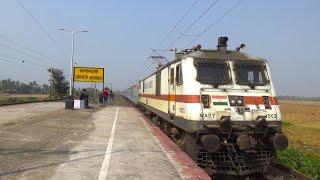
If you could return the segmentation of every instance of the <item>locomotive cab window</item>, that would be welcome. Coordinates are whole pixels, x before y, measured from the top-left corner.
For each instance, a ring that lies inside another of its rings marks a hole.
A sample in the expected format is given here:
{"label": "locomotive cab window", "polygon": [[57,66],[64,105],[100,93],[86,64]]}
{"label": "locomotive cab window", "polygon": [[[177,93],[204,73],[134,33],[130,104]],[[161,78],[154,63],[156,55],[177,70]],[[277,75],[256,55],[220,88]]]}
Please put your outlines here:
{"label": "locomotive cab window", "polygon": [[229,84],[231,81],[230,73],[229,69],[229,65],[227,61],[219,60],[196,60],[195,63],[197,70],[197,81],[198,81],[203,84],[208,84],[216,86],[220,85]]}
{"label": "locomotive cab window", "polygon": [[252,87],[257,86],[263,86],[268,84],[269,82],[267,78],[266,71],[266,66],[264,63],[258,62],[236,62],[235,64],[236,80],[237,84],[242,85],[247,85]]}
{"label": "locomotive cab window", "polygon": [[183,83],[182,68],[181,64],[180,64],[176,66],[176,83],[177,85],[181,85]]}

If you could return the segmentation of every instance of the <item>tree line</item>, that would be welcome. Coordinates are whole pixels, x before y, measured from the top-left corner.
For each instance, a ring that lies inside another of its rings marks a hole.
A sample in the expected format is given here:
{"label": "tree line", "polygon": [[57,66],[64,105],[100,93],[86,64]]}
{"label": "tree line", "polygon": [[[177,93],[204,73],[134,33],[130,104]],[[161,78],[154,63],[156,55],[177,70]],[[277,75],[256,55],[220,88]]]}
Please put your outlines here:
{"label": "tree line", "polygon": [[0,93],[7,93],[28,94],[50,94],[55,97],[60,98],[67,96],[69,86],[65,76],[62,70],[54,68],[51,68],[47,70],[50,74],[49,84],[44,83],[43,85],[39,84],[35,81],[32,81],[28,83],[26,83],[10,79],[4,79],[0,81]]}
{"label": "tree line", "polygon": [[44,94],[49,93],[49,85],[47,84],[43,84],[41,85],[36,82],[37,81],[32,81],[28,83],[24,83],[19,81],[8,79],[4,79],[0,81],[0,92],[5,93],[10,93],[29,94]]}

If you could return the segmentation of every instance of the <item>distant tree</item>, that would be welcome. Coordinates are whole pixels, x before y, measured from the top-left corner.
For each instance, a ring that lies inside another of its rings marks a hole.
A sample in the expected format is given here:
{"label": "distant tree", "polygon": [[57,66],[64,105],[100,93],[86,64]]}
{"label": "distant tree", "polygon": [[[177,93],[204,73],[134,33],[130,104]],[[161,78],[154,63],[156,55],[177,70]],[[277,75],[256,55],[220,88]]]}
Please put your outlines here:
{"label": "distant tree", "polygon": [[31,93],[31,87],[27,84],[23,83],[19,86],[18,91],[18,92],[23,94],[27,94]]}
{"label": "distant tree", "polygon": [[52,84],[54,90],[56,94],[59,98],[61,98],[67,95],[69,86],[68,87],[68,82],[65,77],[63,73],[60,69],[51,68],[47,71],[50,72],[52,78],[50,80]]}
{"label": "distant tree", "polygon": [[41,90],[42,88],[42,93],[44,94],[48,94],[50,90],[50,89],[49,85],[45,84],[43,84]]}
{"label": "distant tree", "polygon": [[5,79],[1,81],[1,89],[6,90],[11,90],[15,89],[15,81],[13,81],[10,79]]}
{"label": "distant tree", "polygon": [[22,82],[9,79],[2,79],[4,80],[0,80],[0,94],[1,92],[10,93],[16,93],[25,94],[35,93],[37,94],[42,93],[46,93],[50,92],[47,90],[49,89],[48,85],[45,84],[41,86],[35,81],[34,81],[27,83],[22,83]]}

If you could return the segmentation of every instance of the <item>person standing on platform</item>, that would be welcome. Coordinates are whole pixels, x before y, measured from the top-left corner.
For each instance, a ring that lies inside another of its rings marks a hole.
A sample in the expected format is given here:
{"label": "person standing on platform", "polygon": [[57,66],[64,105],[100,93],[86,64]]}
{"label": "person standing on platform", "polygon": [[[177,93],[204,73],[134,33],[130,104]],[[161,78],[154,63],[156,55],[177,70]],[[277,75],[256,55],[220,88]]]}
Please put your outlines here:
{"label": "person standing on platform", "polygon": [[103,93],[100,93],[99,96],[99,103],[102,104],[103,104]]}
{"label": "person standing on platform", "polygon": [[109,97],[110,100],[109,101],[110,105],[112,105],[112,103],[114,95],[112,90],[110,90]]}
{"label": "person standing on platform", "polygon": [[86,94],[86,89],[83,89],[80,95],[80,100],[84,100],[84,104],[85,108],[88,108],[89,106],[89,97],[87,93]]}
{"label": "person standing on platform", "polygon": [[103,91],[103,105],[107,105],[108,98],[109,94],[108,88],[105,88]]}

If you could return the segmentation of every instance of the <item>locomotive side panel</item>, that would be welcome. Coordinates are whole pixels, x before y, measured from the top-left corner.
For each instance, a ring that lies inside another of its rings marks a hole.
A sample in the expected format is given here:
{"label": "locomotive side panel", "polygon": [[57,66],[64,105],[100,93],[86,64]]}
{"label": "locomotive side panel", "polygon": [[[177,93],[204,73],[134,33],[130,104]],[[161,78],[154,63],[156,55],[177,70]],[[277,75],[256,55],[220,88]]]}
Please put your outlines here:
{"label": "locomotive side panel", "polygon": [[168,89],[168,69],[166,68],[161,70],[149,77],[143,80],[144,88],[140,89],[140,96],[139,103],[155,109],[164,113],[168,113],[168,103],[167,99]]}
{"label": "locomotive side panel", "polygon": [[187,104],[186,102],[185,105],[186,112],[183,118],[192,121],[199,121],[200,119],[201,107],[202,107],[200,97],[200,84],[196,79],[197,72],[194,65],[194,58],[188,57],[182,61],[182,65],[184,70],[183,78],[184,78],[183,86],[185,91],[181,93],[185,95],[190,99]]}
{"label": "locomotive side panel", "polygon": [[160,71],[161,73],[161,77],[160,84],[161,82],[160,89],[160,94],[161,100],[159,101],[159,105],[158,109],[163,112],[166,113],[168,113],[168,103],[167,99],[168,91],[168,68],[165,68]]}
{"label": "locomotive side panel", "polygon": [[155,80],[156,82],[156,76],[154,75],[151,76],[141,81],[143,88],[142,87],[139,101],[142,105],[143,104],[151,106],[155,104],[152,100],[153,100],[152,97],[155,97],[156,85]]}

